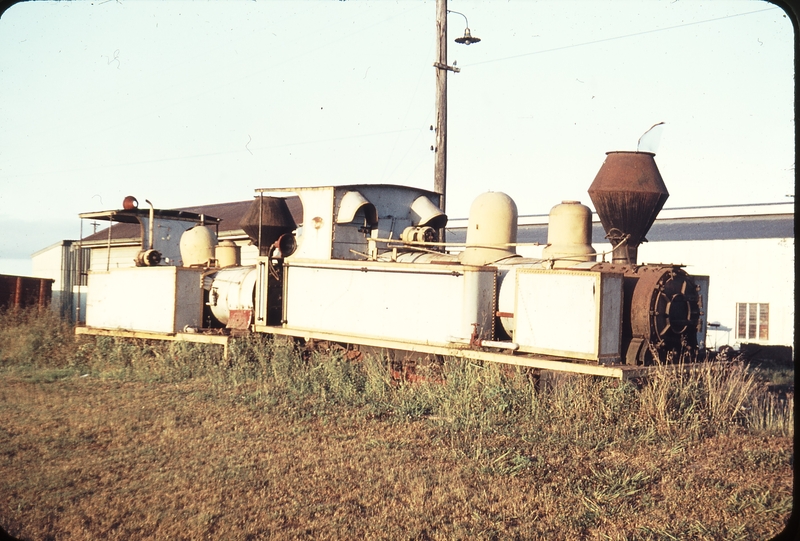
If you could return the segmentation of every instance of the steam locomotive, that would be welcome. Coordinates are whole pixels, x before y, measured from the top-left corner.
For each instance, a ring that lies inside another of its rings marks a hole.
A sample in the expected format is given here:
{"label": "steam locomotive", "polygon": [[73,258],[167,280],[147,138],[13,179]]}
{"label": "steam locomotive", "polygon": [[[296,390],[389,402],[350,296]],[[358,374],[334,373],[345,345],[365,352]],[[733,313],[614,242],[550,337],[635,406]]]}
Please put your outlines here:
{"label": "steam locomotive", "polygon": [[[356,185],[256,190],[256,197],[240,225],[259,251],[254,265],[240,265],[240,245],[216,240],[216,218],[179,211],[141,209],[127,201],[123,209],[80,215],[85,218],[141,223],[142,241],[134,266],[89,272],[85,325],[76,332],[216,342],[237,334],[265,333],[422,355],[438,355],[624,378],[640,375],[651,365],[698,359],[703,354],[706,329],[704,313],[708,298],[708,277],[690,275],[676,264],[638,265],[636,251],[669,196],[651,152],[610,152],[588,191],[611,244],[611,254],[600,261],[591,243],[591,209],[575,201],[565,201],[551,209],[547,242],[540,259],[517,255],[517,208],[511,197],[499,192],[482,193],[471,206],[464,245],[445,242],[447,217],[439,207],[440,195],[423,189],[393,185]],[[291,214],[288,201],[300,201],[301,213]]]}

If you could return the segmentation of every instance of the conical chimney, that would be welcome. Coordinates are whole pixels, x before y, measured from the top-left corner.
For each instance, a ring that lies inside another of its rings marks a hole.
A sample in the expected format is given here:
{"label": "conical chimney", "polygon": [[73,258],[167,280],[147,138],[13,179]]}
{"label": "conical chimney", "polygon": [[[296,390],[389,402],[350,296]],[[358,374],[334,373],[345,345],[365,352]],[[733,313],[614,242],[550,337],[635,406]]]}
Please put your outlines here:
{"label": "conical chimney", "polygon": [[588,191],[608,238],[614,248],[613,262],[623,264],[637,264],[638,245],[646,241],[645,237],[669,195],[655,162],[653,153],[633,151],[610,151]]}
{"label": "conical chimney", "polygon": [[261,256],[267,255],[269,246],[285,233],[290,233],[297,227],[285,199],[276,197],[263,196],[255,198],[247,214],[240,220],[240,226],[255,245],[259,245],[259,252]]}

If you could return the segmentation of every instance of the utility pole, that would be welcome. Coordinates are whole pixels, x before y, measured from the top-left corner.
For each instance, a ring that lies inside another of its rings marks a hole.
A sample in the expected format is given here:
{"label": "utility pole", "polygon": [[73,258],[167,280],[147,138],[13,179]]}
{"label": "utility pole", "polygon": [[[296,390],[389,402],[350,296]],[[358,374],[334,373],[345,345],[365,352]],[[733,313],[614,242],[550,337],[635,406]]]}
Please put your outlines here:
{"label": "utility pole", "polygon": [[[436,134],[435,138],[434,191],[440,194],[440,207],[442,211],[446,212],[447,142],[447,71],[460,72],[459,68],[447,65],[447,16],[449,12],[447,8],[447,0],[436,0],[437,61],[433,64],[436,69]],[[479,38],[471,36],[467,20],[467,25],[464,36],[456,39],[457,43],[468,45],[479,42]],[[453,12],[463,16],[466,22],[466,16],[458,12]],[[443,232],[440,240],[444,241]]]}
{"label": "utility pole", "polygon": [[435,140],[434,191],[440,194],[440,209],[445,212],[447,145],[447,73],[448,69],[447,62],[447,0],[437,0],[436,7],[437,53],[437,60],[434,64],[436,71],[436,113]]}

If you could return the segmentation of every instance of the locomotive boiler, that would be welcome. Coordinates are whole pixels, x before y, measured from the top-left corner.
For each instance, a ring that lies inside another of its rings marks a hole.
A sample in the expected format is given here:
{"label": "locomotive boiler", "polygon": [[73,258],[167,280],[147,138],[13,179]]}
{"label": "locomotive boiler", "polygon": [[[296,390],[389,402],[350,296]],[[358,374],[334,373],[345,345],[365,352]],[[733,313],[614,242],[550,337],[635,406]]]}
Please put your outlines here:
{"label": "locomotive boiler", "polygon": [[[517,254],[517,205],[508,195],[493,191],[478,196],[471,206],[464,243],[458,244],[441,239],[448,220],[439,207],[439,194],[418,188],[392,185],[353,185],[259,190],[241,226],[259,252],[254,265],[240,266],[234,246],[217,244],[213,218],[125,209],[81,216],[116,220],[128,215],[142,223],[143,240],[159,218],[181,221],[170,229],[183,232],[165,244],[179,243],[180,258],[172,245],[162,247],[172,257],[154,257],[162,252],[150,235],[135,267],[95,272],[89,274],[86,325],[77,331],[85,334],[124,333],[146,337],[216,341],[231,334],[266,333],[423,355],[438,355],[624,378],[643,374],[650,365],[694,360],[704,351],[708,277],[691,276],[678,264],[639,264],[636,251],[669,195],[650,152],[610,152],[588,191],[613,249],[600,260],[591,243],[591,210],[577,201],[564,201],[551,209],[547,243],[538,259]],[[287,206],[287,197],[296,195],[303,210],[294,217]]]}

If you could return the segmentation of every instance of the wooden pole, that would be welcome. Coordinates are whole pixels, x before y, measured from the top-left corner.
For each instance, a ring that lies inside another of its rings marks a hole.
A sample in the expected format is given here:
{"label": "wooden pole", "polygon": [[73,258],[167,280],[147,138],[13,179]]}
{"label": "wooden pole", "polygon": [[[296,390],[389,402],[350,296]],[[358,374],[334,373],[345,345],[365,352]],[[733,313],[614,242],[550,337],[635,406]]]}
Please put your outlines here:
{"label": "wooden pole", "polygon": [[22,307],[23,291],[23,281],[22,277],[17,276],[15,284],[15,290],[13,302],[14,309],[18,309]]}
{"label": "wooden pole", "polygon": [[46,284],[46,279],[39,279],[39,288],[38,307],[39,311],[46,307],[47,302],[46,295],[47,291]]}
{"label": "wooden pole", "polygon": [[434,191],[440,194],[440,208],[445,213],[446,195],[447,136],[447,24],[447,0],[437,0],[436,7],[437,53],[437,61],[434,65],[436,69],[436,133],[434,179]]}

